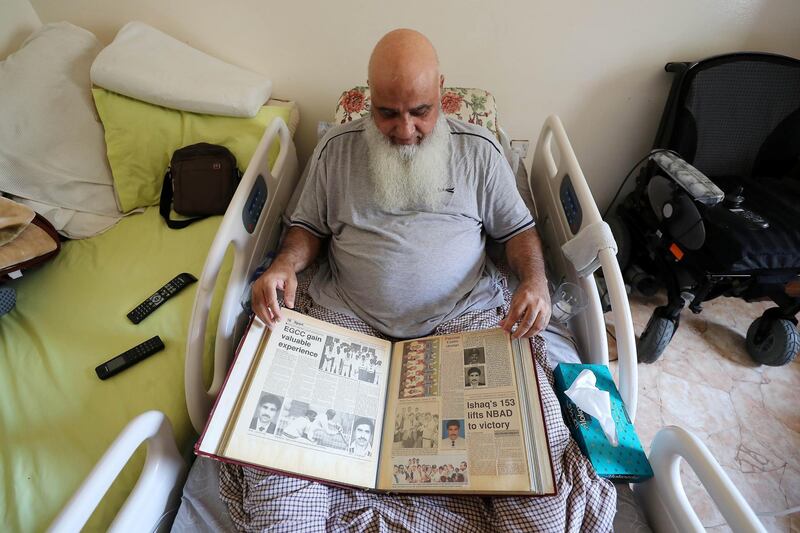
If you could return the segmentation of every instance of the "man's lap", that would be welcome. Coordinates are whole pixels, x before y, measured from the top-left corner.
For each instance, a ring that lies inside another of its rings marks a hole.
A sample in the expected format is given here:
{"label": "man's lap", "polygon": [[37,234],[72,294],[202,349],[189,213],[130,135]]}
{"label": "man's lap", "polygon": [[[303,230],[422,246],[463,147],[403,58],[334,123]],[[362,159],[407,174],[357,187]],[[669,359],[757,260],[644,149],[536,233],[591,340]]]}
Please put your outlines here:
{"label": "man's lap", "polygon": [[[315,482],[224,464],[220,472],[220,495],[227,504],[234,523],[243,530],[271,528],[275,531],[406,530],[418,531],[559,530],[564,531],[609,530],[614,513],[615,495],[612,484],[599,478],[571,439],[561,419],[560,408],[551,387],[552,373],[548,365],[544,339],[537,337],[531,341],[539,372],[548,379],[540,385],[559,494],[552,497],[512,497],[490,498],[458,496],[419,496],[389,495],[323,485]],[[301,313],[364,333],[385,338],[382,334],[359,319],[318,306],[308,295],[308,286],[313,275],[313,268],[299,275],[295,309]],[[469,312],[436,328],[435,335],[496,327],[507,310],[511,295],[504,283],[506,301],[503,308]]]}

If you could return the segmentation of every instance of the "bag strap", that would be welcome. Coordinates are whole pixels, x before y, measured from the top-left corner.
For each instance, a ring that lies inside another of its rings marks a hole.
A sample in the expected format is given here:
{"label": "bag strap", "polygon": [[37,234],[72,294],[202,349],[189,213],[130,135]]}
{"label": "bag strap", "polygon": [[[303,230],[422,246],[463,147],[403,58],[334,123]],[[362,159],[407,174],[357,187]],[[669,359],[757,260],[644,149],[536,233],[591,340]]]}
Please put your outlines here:
{"label": "bag strap", "polygon": [[170,169],[168,169],[164,177],[164,181],[162,187],[160,202],[160,213],[169,228],[174,229],[182,229],[197,221],[207,218],[207,216],[203,216],[182,220],[174,220],[170,218],[173,195],[172,178]]}

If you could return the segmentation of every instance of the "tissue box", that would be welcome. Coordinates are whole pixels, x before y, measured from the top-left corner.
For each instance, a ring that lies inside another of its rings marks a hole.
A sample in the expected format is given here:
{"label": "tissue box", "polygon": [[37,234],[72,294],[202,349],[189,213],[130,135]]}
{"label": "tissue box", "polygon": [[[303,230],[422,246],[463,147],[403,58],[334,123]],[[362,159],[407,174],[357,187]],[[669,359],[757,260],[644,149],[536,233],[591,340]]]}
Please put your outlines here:
{"label": "tissue box", "polygon": [[[599,476],[620,482],[641,482],[653,476],[653,472],[608,368],[602,365],[559,363],[554,372],[556,393],[561,404],[563,416],[567,425],[582,451],[591,462]],[[612,415],[616,424],[619,443],[617,447],[612,446],[605,436],[599,422],[576,406],[564,393],[583,369],[590,369],[596,376],[598,389],[609,391]]]}

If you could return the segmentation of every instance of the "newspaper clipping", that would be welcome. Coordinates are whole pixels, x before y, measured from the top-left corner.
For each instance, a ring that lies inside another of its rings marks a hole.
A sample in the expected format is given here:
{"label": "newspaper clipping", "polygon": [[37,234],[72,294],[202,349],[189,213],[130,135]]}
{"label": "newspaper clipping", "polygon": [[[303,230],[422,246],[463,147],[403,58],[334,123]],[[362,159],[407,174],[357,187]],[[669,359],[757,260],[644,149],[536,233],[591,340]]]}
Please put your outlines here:
{"label": "newspaper clipping", "polygon": [[394,356],[402,359],[398,390],[389,391],[396,396],[389,405],[394,405],[391,486],[398,489],[435,485],[479,490],[484,483],[496,485],[499,477],[510,477],[509,482],[514,484],[528,478],[527,456],[521,425],[518,396],[515,386],[513,357],[508,338],[501,332],[489,330],[396,343]]}
{"label": "newspaper clipping", "polygon": [[250,428],[254,435],[284,439],[299,445],[360,457],[371,457],[376,433],[376,420],[380,418],[380,409],[385,380],[386,356],[377,346],[366,344],[360,340],[320,332],[290,317],[282,330],[278,332],[279,340],[271,364],[267,366],[261,386],[263,397],[252,413],[254,422],[258,419],[258,423]]}
{"label": "newspaper clipping", "polygon": [[[248,455],[269,456],[272,462],[283,463],[289,471],[301,463],[306,470],[310,463],[319,463],[319,468],[310,470],[316,475],[326,478],[325,471],[351,469],[360,462],[377,463],[389,358],[389,343],[340,328],[334,329],[328,324],[325,332],[301,315],[292,314],[271,335],[260,355],[260,361],[241,406],[230,445],[234,450]],[[281,446],[267,445],[271,441]]]}

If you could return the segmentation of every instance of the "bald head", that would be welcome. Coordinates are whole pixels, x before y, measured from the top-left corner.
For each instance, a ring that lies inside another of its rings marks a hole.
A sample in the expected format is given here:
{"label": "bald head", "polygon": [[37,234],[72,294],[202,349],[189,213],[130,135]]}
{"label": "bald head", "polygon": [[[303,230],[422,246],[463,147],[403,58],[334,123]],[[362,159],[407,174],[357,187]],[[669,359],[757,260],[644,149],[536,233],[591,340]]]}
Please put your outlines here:
{"label": "bald head", "polygon": [[439,66],[437,54],[431,42],[423,35],[415,30],[405,29],[399,29],[388,33],[377,43],[370,58],[368,73],[369,85],[397,84],[434,83],[439,84]]}
{"label": "bald head", "polygon": [[369,61],[368,78],[371,94],[373,119],[380,130],[394,144],[417,144],[434,128],[439,114],[440,90],[444,81],[439,72],[438,56],[431,42],[419,32],[408,29],[398,29],[387,34],[376,44]]}

